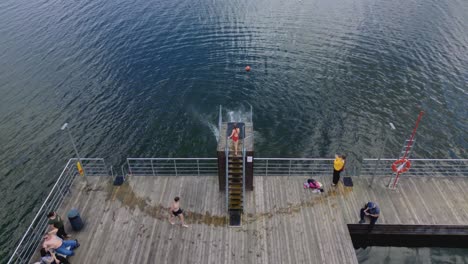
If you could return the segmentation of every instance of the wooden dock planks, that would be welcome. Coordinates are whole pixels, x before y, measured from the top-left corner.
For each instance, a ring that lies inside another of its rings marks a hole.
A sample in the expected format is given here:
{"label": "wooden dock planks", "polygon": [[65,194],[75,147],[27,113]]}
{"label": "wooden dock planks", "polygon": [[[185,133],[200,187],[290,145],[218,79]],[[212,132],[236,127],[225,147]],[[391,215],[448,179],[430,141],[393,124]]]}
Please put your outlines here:
{"label": "wooden dock planks", "polygon": [[[64,215],[70,208],[78,208],[86,226],[78,233],[70,232],[82,245],[71,259],[73,263],[324,263],[358,263],[346,224],[355,224],[359,219],[359,209],[370,200],[378,203],[381,208],[381,216],[376,224],[415,224],[468,225],[468,191],[468,179],[435,177],[431,178],[402,178],[397,191],[385,188],[388,178],[377,178],[372,188],[367,187],[371,179],[354,177],[354,187],[331,187],[331,176],[316,178],[325,185],[325,193],[315,194],[303,188],[302,183],[308,178],[283,176],[254,177],[255,190],[246,194],[246,205],[242,228],[227,228],[225,194],[218,191],[217,177],[178,176],[132,177],[121,187],[112,186],[111,178],[100,177],[88,178],[88,185],[78,178],[74,183],[71,196],[66,199],[59,211]],[[185,210],[189,228],[183,228],[178,224],[173,226],[168,221],[168,208],[174,196],[180,196],[182,205]],[[68,222],[66,228],[70,230]]]}

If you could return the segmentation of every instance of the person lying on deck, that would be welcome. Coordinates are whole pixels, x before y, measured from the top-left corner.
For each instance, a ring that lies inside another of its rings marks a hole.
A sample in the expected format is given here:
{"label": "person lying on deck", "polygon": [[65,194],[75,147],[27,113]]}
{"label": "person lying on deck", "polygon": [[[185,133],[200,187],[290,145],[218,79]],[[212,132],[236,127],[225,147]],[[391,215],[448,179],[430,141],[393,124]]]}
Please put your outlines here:
{"label": "person lying on deck", "polygon": [[73,256],[74,254],[73,250],[79,247],[80,245],[77,240],[63,240],[58,237],[59,236],[49,234],[45,234],[44,239],[43,248],[47,251],[55,250],[56,253],[61,254],[67,256]]}

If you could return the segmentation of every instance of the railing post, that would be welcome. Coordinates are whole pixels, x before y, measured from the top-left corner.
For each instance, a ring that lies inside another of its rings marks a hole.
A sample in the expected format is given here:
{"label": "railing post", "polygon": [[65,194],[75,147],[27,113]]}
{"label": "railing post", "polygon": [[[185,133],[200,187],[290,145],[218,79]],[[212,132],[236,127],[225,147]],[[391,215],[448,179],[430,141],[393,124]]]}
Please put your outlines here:
{"label": "railing post", "polygon": [[251,104],[250,107],[250,120],[253,124],[253,108]]}
{"label": "railing post", "polygon": [[129,169],[129,173],[132,177],[133,173],[130,165],[130,162],[128,158],[127,161],[127,165]]}
{"label": "railing post", "polygon": [[242,180],[242,205],[243,211],[245,208],[245,175],[245,169],[246,155],[245,144],[243,144],[243,158],[242,165],[243,169]]}
{"label": "railing post", "polygon": [[288,176],[291,176],[291,166],[292,160],[289,160],[289,167]]}
{"label": "railing post", "polygon": [[114,178],[113,167],[111,164],[110,168],[111,172],[111,176],[113,180]]}
{"label": "railing post", "polygon": [[228,186],[229,178],[228,179],[229,171],[229,162],[228,164],[229,158],[229,153],[228,142],[228,138],[226,138],[225,155],[225,189],[226,195],[225,193],[226,207],[228,213],[229,211],[229,190]]}
{"label": "railing post", "polygon": [[268,176],[268,160],[266,160],[266,176]]}
{"label": "railing post", "polygon": [[197,164],[198,176],[200,176],[200,170],[199,165],[199,161],[197,158]]}
{"label": "railing post", "polygon": [[218,142],[221,138],[221,132],[222,116],[222,105],[220,105],[219,108],[218,129],[218,134],[219,132],[218,138]]}
{"label": "railing post", "polygon": [[149,160],[151,161],[151,165],[153,176],[155,176],[155,173],[153,163],[153,159]]}
{"label": "railing post", "polygon": [[176,175],[177,177],[178,175],[176,163],[176,161],[174,158],[173,162],[174,160],[174,167]]}

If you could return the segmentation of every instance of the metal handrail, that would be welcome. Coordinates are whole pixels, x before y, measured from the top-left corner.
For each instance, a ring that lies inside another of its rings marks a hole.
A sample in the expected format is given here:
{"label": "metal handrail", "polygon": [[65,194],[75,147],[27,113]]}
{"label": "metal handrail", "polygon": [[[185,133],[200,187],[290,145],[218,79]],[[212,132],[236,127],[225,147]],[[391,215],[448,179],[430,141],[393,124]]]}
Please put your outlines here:
{"label": "metal handrail", "polygon": [[254,174],[258,176],[320,176],[324,175],[329,172],[333,165],[333,158],[317,158],[319,159],[311,158],[254,158],[255,163],[254,170]]}
{"label": "metal handrail", "polygon": [[242,203],[243,207],[241,208],[245,208],[245,174],[246,150],[245,146],[246,144],[245,130],[245,126],[244,125],[243,136],[243,142],[242,147],[243,145],[242,154],[242,166],[243,170],[242,175]]}
{"label": "metal handrail", "polygon": [[214,160],[217,158],[127,158],[127,160]]}
{"label": "metal handrail", "polygon": [[[218,133],[221,133],[222,119],[222,105],[220,105],[219,108],[218,126]],[[221,138],[221,135],[218,136],[218,142]]]}
{"label": "metal handrail", "polygon": [[297,161],[326,161],[335,160],[332,158],[254,158],[257,160],[283,160],[290,161],[288,160]]}
{"label": "metal handrail", "polygon": [[228,162],[229,156],[229,150],[228,137],[226,134],[225,156],[225,184],[226,202],[226,207],[228,212],[229,210],[229,193],[228,184],[229,180],[228,176],[229,172],[229,166]]}
{"label": "metal handrail", "polygon": [[[412,158],[408,160],[415,161],[457,161],[468,162],[468,159],[420,159]],[[386,161],[396,161],[396,159],[394,158],[383,158],[379,160]],[[362,160],[365,161],[375,161],[379,159],[375,158],[366,158]]]}
{"label": "metal handrail", "polygon": [[[409,159],[411,166],[409,170],[403,174],[404,177],[411,176],[445,176],[449,177],[456,176],[468,177],[468,159]],[[364,176],[368,176],[371,172],[377,176],[388,176],[392,175],[391,164],[397,159],[382,159],[377,170],[375,169],[375,165],[378,161],[377,159],[369,158],[362,161],[359,175]]]}
{"label": "metal handrail", "polygon": [[[73,158],[74,159],[69,159],[57,180],[28,227],[26,231],[18,243],[15,249],[7,263],[15,263],[19,261],[24,262],[29,262],[43,234],[43,232],[47,227],[47,219],[44,218],[44,214],[51,210],[55,210],[60,207],[74,180],[79,174],[75,167],[75,162],[79,159]],[[83,165],[87,172],[87,176],[99,175],[102,165],[99,165],[96,170],[90,162],[96,162],[104,164],[104,159],[96,158],[81,158]]]}
{"label": "metal handrail", "polygon": [[131,176],[173,176],[184,175],[189,176],[212,175],[217,175],[218,171],[217,162],[217,158],[127,158],[127,166]]}
{"label": "metal handrail", "polygon": [[[139,176],[162,175],[175,175],[174,166],[174,160],[176,160],[177,174],[190,176],[203,175],[217,175],[218,171],[216,158],[129,158],[128,163],[130,174]],[[261,158],[255,157],[254,174],[258,176],[284,175],[291,176],[319,176],[328,174],[332,166],[333,158]],[[449,173],[443,171],[457,170],[457,173],[452,176],[468,176],[468,163],[468,159],[410,159],[413,165],[409,172],[404,175],[428,175],[430,174],[449,175]],[[367,158],[355,164],[357,171],[356,175],[367,176],[373,176],[375,169],[375,165],[378,159],[372,158]],[[382,158],[376,174],[382,175],[383,172],[390,169],[390,163],[397,159]],[[247,140],[251,140],[251,135],[243,139],[245,148]],[[228,147],[229,142],[227,138],[225,148]],[[230,152],[226,152],[228,156]]]}
{"label": "metal handrail", "polygon": [[[13,261],[19,250],[22,244],[29,232],[33,229],[33,225],[39,217],[40,213],[46,205],[45,201],[41,206],[38,212],[33,219],[31,223],[15,249],[15,250],[9,260],[8,263],[14,263],[11,261]],[[46,201],[50,200],[49,199],[55,191],[60,181],[65,174],[65,172],[67,169],[72,159],[70,159],[67,163],[55,184],[54,185],[45,200]]]}

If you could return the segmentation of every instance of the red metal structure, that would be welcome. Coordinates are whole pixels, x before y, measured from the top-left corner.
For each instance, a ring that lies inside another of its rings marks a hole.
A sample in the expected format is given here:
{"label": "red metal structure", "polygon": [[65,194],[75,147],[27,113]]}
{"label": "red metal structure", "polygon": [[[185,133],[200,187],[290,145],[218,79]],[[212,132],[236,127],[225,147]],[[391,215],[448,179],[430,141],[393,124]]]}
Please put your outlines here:
{"label": "red metal structure", "polygon": [[413,145],[415,135],[419,124],[424,114],[424,111],[420,111],[414,128],[411,135],[410,139],[407,144],[405,152],[402,158],[398,160],[393,164],[396,169],[396,175],[395,179],[391,188],[395,188],[399,180],[400,174],[406,171],[410,168],[411,164],[409,160],[407,159],[409,150],[410,150],[412,145]]}

